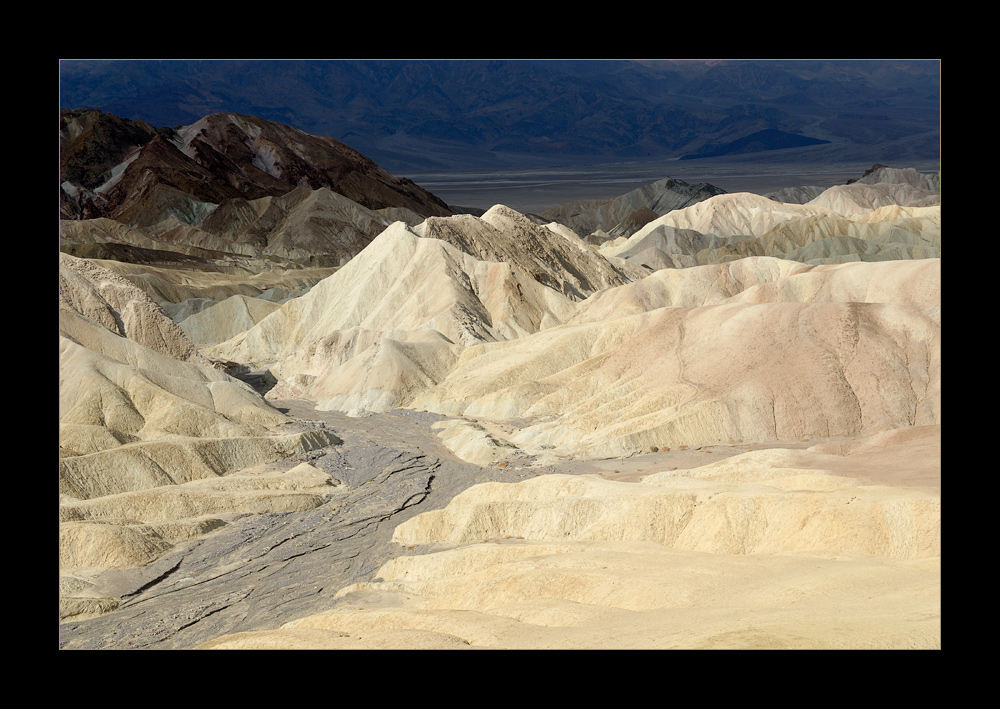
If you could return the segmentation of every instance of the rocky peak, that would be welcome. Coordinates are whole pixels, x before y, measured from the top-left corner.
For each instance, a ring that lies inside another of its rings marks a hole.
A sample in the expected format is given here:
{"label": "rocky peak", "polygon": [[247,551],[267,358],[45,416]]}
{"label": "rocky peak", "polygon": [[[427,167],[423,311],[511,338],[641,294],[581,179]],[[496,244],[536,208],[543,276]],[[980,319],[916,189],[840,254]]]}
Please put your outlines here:
{"label": "rocky peak", "polygon": [[[405,178],[395,178],[359,152],[331,138],[310,135],[292,127],[251,116],[236,114],[212,114],[187,127],[156,129],[144,123],[122,119],[99,111],[61,111],[60,135],[61,157],[61,215],[73,219],[105,216],[128,221],[132,215],[143,214],[146,221],[162,214],[187,210],[192,201],[218,204],[221,200],[236,197],[251,199],[283,195],[300,186],[330,189],[369,209],[404,207],[424,217],[451,215],[446,203]],[[144,206],[133,204],[143,200],[154,202]]]}

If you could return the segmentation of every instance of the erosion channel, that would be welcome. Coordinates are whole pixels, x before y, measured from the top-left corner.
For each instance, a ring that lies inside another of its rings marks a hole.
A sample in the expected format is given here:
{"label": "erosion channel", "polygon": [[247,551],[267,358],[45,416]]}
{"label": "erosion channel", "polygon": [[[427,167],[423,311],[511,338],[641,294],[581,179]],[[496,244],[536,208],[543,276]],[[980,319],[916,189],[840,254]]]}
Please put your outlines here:
{"label": "erosion channel", "polygon": [[397,555],[423,553],[419,548],[406,549],[390,542],[394,526],[417,514],[446,506],[456,494],[475,484],[487,481],[513,482],[547,472],[544,468],[484,468],[463,462],[444,448],[430,426],[439,416],[404,409],[355,419],[340,413],[317,411],[306,401],[274,401],[274,405],[307,427],[324,426],[334,430],[344,443],[273,464],[274,469],[290,468],[306,461],[340,481],[343,492],[320,507],[304,512],[238,516],[210,535],[181,545],[146,567],[104,571],[96,580],[95,592],[120,600],[117,610],[95,618],[60,625],[60,649],[189,649],[224,634],[273,629],[292,619],[334,608],[336,591],[351,583],[372,579],[381,565]]}

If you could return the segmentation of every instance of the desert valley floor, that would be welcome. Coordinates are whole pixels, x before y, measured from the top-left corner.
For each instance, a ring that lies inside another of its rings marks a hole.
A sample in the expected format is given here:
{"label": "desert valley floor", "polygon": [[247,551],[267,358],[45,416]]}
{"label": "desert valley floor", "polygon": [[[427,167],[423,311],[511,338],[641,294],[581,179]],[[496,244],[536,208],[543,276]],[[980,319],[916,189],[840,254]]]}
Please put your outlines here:
{"label": "desert valley floor", "polygon": [[[613,201],[581,203],[530,216],[500,204],[484,212],[415,218],[410,212],[365,210],[324,189],[232,205],[228,218],[254,224],[274,213],[267,239],[240,235],[232,252],[210,227],[225,207],[205,209],[200,221],[63,219],[60,229],[60,401],[59,645],[60,649],[937,649],[941,648],[940,175],[882,167],[845,186],[790,188],[774,194],[703,192],[666,180]],[[358,234],[379,225],[348,258],[296,268],[234,266],[298,259],[303,233],[336,219]],[[175,264],[156,266],[135,254],[175,253]],[[185,266],[208,254],[217,268]]]}

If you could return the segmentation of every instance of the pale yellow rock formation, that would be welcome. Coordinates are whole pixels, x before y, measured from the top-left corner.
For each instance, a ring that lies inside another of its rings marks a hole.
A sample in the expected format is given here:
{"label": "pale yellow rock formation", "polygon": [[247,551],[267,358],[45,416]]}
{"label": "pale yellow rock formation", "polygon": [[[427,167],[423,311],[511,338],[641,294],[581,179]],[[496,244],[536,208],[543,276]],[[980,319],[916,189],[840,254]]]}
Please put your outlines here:
{"label": "pale yellow rock formation", "polygon": [[268,397],[311,399],[322,409],[335,409],[357,414],[407,405],[414,395],[437,383],[448,373],[462,349],[473,344],[516,339],[560,323],[573,312],[573,300],[637,276],[629,267],[616,267],[565,230],[540,227],[513,211],[499,205],[480,218],[467,215],[429,219],[413,230],[398,221],[378,236],[368,249],[301,298],[292,301],[245,332],[204,352],[212,358],[270,366],[279,383]]}
{"label": "pale yellow rock formation", "polygon": [[[345,587],[332,611],[288,623],[279,630],[225,636],[202,646],[207,649],[299,648],[708,649],[939,649],[941,645],[940,568],[940,428],[933,426],[904,429],[861,440],[803,450],[754,451],[692,470],[654,472],[639,484],[613,482],[589,476],[544,476],[513,485],[481,484],[457,496],[445,509],[424,513],[398,526],[394,539],[405,552],[377,571],[378,581]],[[430,545],[428,554],[410,553],[417,543]]]}
{"label": "pale yellow rock formation", "polygon": [[[357,415],[403,406],[455,417],[436,426],[442,439],[458,456],[481,465],[605,458],[739,440],[779,445],[818,439],[810,450],[756,450],[691,470],[650,467],[638,485],[579,475],[547,475],[514,485],[482,484],[395,529],[403,554],[378,571],[379,581],[347,587],[332,612],[292,622],[280,630],[223,637],[205,647],[424,648],[940,648],[940,206],[917,206],[916,187],[863,186],[827,194],[815,205],[780,204],[752,195],[722,195],[652,222],[734,240],[687,256],[721,263],[641,272],[614,257],[629,241],[597,252],[564,228],[539,226],[503,206],[484,214],[392,224],[360,255],[292,301],[225,341],[203,351],[208,357],[269,368],[279,382],[268,396],[314,400],[318,407]],[[286,418],[240,383],[203,364],[183,332],[120,281],[75,263],[62,275],[60,319],[61,566],[67,572],[63,616],[103,612],[113,601],[86,596],[87,570],[147,564],[181,541],[214,531],[231,513],[310,509],[335,490],[317,470],[263,473],[265,464],[338,440],[322,429],[285,435]],[[220,339],[217,319],[233,302],[189,323],[199,342]],[[881,203],[911,195],[909,206]]]}
{"label": "pale yellow rock formation", "polygon": [[[170,306],[194,299],[224,300],[234,295],[241,295],[278,301],[304,294],[319,281],[335,272],[336,268],[285,269],[277,267],[262,266],[262,270],[252,271],[247,267],[231,266],[227,269],[212,271],[160,267],[114,261],[88,260],[124,277],[144,291],[152,299],[166,309]],[[176,308],[170,308],[171,316],[176,312]]]}
{"label": "pale yellow rock formation", "polygon": [[280,304],[258,298],[249,297],[242,295],[234,295],[184,319],[179,322],[181,328],[196,347],[204,348],[230,339],[251,328],[268,315],[280,308]]}
{"label": "pale yellow rock formation", "polygon": [[[219,525],[219,513],[305,510],[320,504],[330,478],[314,470],[270,481],[260,476],[249,482],[222,477],[340,441],[327,430],[286,431],[290,419],[262,400],[249,386],[208,365],[181,330],[146,294],[123,278],[91,263],[60,255],[59,467],[61,568],[140,566],[158,557],[178,541],[210,532]],[[94,608],[82,601],[65,612],[91,612]],[[326,479],[322,485],[315,480],[317,475]]]}
{"label": "pale yellow rock formation", "polygon": [[314,509],[336,494],[337,483],[324,473],[306,463],[285,472],[256,472],[249,470],[223,477],[213,477],[137,491],[112,494],[87,500],[67,501],[60,505],[60,569],[64,574],[83,568],[118,568],[140,566],[152,561],[179,542],[206,534],[224,525],[228,519],[239,514],[279,513]]}
{"label": "pale yellow rock formation", "polygon": [[[444,381],[414,398],[411,406],[453,416],[528,420],[508,440],[534,453],[543,445],[555,446],[567,454],[590,457],[628,455],[654,446],[700,445],[729,440],[798,440],[802,435],[832,437],[870,434],[903,426],[940,422],[940,268],[937,260],[810,267],[774,261],[659,272],[638,283],[604,291],[579,306],[577,319],[518,340],[467,347]],[[669,294],[666,307],[657,307],[663,294]]]}
{"label": "pale yellow rock formation", "polygon": [[851,184],[831,187],[809,202],[809,206],[824,208],[845,216],[867,213],[888,205],[895,205],[905,207],[928,207],[940,204],[941,199],[940,194],[904,182],[892,183],[864,183],[859,181]]}
{"label": "pale yellow rock formation", "polygon": [[[914,189],[906,185],[867,185],[859,184],[831,188],[806,205],[777,203],[760,196],[744,193],[719,195],[687,208],[669,213],[651,222],[627,239],[606,242],[599,248],[602,254],[648,265],[654,268],[677,268],[711,264],[753,256],[772,256],[810,263],[828,263],[935,257],[941,256],[940,197],[904,200],[902,205],[894,201],[900,197],[894,193]],[[700,247],[700,243],[710,239],[721,240],[729,243]]]}
{"label": "pale yellow rock formation", "polygon": [[175,359],[204,361],[181,330],[145,293],[122,276],[89,261],[59,253],[59,286],[60,312],[78,313],[121,337],[129,339]]}

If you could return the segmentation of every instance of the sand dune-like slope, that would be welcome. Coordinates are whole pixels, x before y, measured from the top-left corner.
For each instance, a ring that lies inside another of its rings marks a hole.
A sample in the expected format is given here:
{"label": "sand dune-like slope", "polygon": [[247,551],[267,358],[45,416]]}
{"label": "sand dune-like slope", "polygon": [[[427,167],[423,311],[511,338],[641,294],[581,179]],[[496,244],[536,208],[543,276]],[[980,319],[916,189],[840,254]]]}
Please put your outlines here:
{"label": "sand dune-like slope", "polygon": [[398,526],[393,540],[408,551],[380,568],[376,581],[345,587],[332,611],[288,623],[278,630],[225,636],[203,646],[207,649],[254,648],[498,648],[621,649],[714,648],[881,649],[940,648],[940,427],[928,426],[890,432],[837,447],[754,451],[691,470],[651,470],[641,483],[619,483],[592,476],[548,475],[515,484],[482,483],[458,495],[445,509],[424,513]]}
{"label": "sand dune-like slope", "polygon": [[646,225],[627,240],[620,239],[602,244],[601,253],[653,268],[681,268],[755,256],[774,256],[806,263],[829,263],[940,257],[940,197],[905,185],[855,183],[829,188],[807,204],[785,204],[747,193],[720,195],[685,209],[674,211]]}
{"label": "sand dune-like slope", "polygon": [[329,434],[315,433],[281,434],[287,419],[245,385],[212,368],[179,361],[114,334],[73,312],[60,313],[60,490],[79,500],[227,473],[254,464],[275,460],[307,450]]}
{"label": "sand dune-like slope", "polygon": [[720,303],[748,289],[813,270],[807,266],[782,259],[753,257],[719,264],[685,269],[661,269],[643,279],[619,288],[602,291],[579,303],[568,323],[598,322],[625,315],[650,311],[665,307],[682,307],[687,308]]}
{"label": "sand dune-like slope", "polygon": [[93,262],[59,253],[59,287],[60,313],[74,313],[89,319],[113,333],[176,359],[203,361],[192,344],[177,325],[166,315],[162,309],[127,279]]}
{"label": "sand dune-like slope", "polygon": [[[273,360],[295,353],[305,345],[334,331],[361,328],[378,331],[390,330],[411,331],[430,329],[440,332],[452,342],[465,344],[496,339],[492,318],[471,285],[471,277],[484,282],[491,276],[488,266],[477,269],[478,260],[438,239],[422,239],[402,223],[396,223],[381,234],[363,254],[317,285],[305,296],[288,303],[253,329],[212,350],[234,361]],[[502,280],[510,269],[501,263],[493,276]]]}
{"label": "sand dune-like slope", "polygon": [[212,368],[181,362],[122,338],[71,312],[61,313],[60,366],[60,487],[62,493],[81,499],[174,483],[233,471],[307,450],[329,434],[280,434],[287,418],[265,403],[249,387]]}
{"label": "sand dune-like slope", "polygon": [[[698,256],[703,253],[724,248],[731,243],[732,239],[711,234],[703,234],[693,230],[664,225],[659,225],[649,230],[643,230],[643,235],[635,240],[627,239],[619,239],[602,248],[602,253],[609,254],[653,270],[667,268],[681,268],[699,265]],[[743,237],[736,237],[737,242]]]}
{"label": "sand dune-like slope", "polygon": [[290,496],[285,479],[273,485],[259,485],[251,499],[237,494],[220,507],[221,491],[233,487],[221,477],[340,442],[333,433],[321,428],[296,430],[290,419],[266,403],[251,388],[206,364],[181,329],[137,288],[110,271],[63,254],[60,258],[59,463],[61,568],[67,573],[79,567],[111,567],[147,563],[179,540],[208,532],[222,522],[208,513],[273,511],[318,504],[315,491]]}
{"label": "sand dune-like slope", "polygon": [[[448,508],[418,516],[397,528],[394,538],[399,544],[468,544],[487,538],[523,538],[553,541],[562,539],[653,542],[676,548],[720,554],[750,554],[792,552],[860,553],[893,558],[932,558],[940,555],[939,499],[932,491],[891,487],[830,475],[829,469],[842,467],[841,460],[825,461],[825,454],[812,451],[774,449],[749,452],[689,471],[652,472],[639,484],[619,483],[594,476],[546,475],[513,485],[495,483],[479,485],[458,496]],[[938,426],[921,427],[920,437],[930,451]],[[903,460],[915,460],[910,453]]]}
{"label": "sand dune-like slope", "polygon": [[[921,173],[913,168],[893,168],[877,164],[850,185],[882,185],[889,188],[884,194],[891,191],[899,200],[897,204],[917,205],[922,202],[928,205],[940,203],[940,173],[933,174]],[[799,186],[786,188],[770,193],[763,195],[775,201],[805,204],[819,197],[827,188],[815,186]],[[896,190],[901,185],[915,189],[912,190]]]}
{"label": "sand dune-like slope", "polygon": [[196,268],[168,268],[145,264],[135,264],[111,260],[85,259],[121,276],[136,286],[162,307],[176,323],[193,314],[235,295],[278,302],[302,295],[319,281],[335,272],[337,268],[277,269],[253,272],[237,267],[221,270],[203,270]]}
{"label": "sand dune-like slope", "polygon": [[880,183],[897,184],[906,184],[926,192],[940,194],[941,188],[940,173],[922,173],[913,168],[894,168],[880,164],[876,164],[863,175],[857,182],[865,184],[876,184]]}
{"label": "sand dune-like slope", "polygon": [[328,475],[303,462],[295,468],[282,472],[245,471],[222,477],[213,476],[178,484],[113,494],[86,500],[65,501],[60,506],[60,567],[65,573],[83,569],[135,567],[150,563],[177,544],[209,533],[223,526],[235,515],[277,513],[307,510],[320,506],[336,493],[337,483]]}
{"label": "sand dune-like slope", "polygon": [[884,206],[895,205],[905,207],[929,207],[941,204],[941,195],[904,183],[878,183],[870,184],[857,182],[847,185],[831,187],[807,203],[809,206],[825,208],[844,216],[867,213]]}
{"label": "sand dune-like slope", "polygon": [[617,316],[650,311],[665,307],[689,308],[723,303],[730,300],[761,303],[786,301],[811,302],[897,303],[919,307],[931,307],[940,304],[940,258],[890,264],[872,263],[835,264],[813,266],[776,258],[760,257],[680,270],[663,269],[635,283],[597,293],[579,304],[567,323],[601,322]]}
{"label": "sand dune-like slope", "polygon": [[280,304],[272,301],[257,297],[248,297],[244,295],[234,295],[222,301],[215,303],[179,321],[180,327],[197,347],[207,347],[230,339],[253,327],[265,317],[280,308]]}
{"label": "sand dune-like slope", "polygon": [[[762,253],[779,256],[805,263],[841,263],[851,261],[875,261],[935,258],[941,255],[940,206],[910,208],[888,205],[867,213],[850,218],[819,217],[781,224],[755,239]],[[710,257],[711,253],[699,254],[699,258]]]}
{"label": "sand dune-like slope", "polygon": [[[493,444],[534,455],[621,456],[659,446],[694,446],[736,440],[770,441],[872,434],[890,428],[939,422],[940,259],[899,260],[811,266],[784,259],[752,257],[689,269],[664,269],[622,285],[623,273],[576,238],[539,227],[511,210],[496,208],[480,219],[470,216],[428,220],[414,230],[398,223],[381,234],[365,252],[302,298],[290,302],[241,335],[204,351],[213,358],[270,368],[278,383],[268,396],[315,400],[319,408],[359,414],[401,406],[489,421],[515,421],[503,436],[483,436],[472,426],[441,431],[468,461],[490,461],[498,457]],[[886,205],[856,218],[859,223],[883,224],[880,213],[912,220],[911,208]],[[545,245],[544,259],[523,245],[528,235]],[[462,431],[482,443],[473,446],[459,435]],[[582,300],[568,297],[588,290],[593,294]]]}
{"label": "sand dune-like slope", "polygon": [[479,345],[465,350],[445,380],[415,398],[410,406],[453,416],[516,421],[516,430],[506,438],[518,448],[537,452],[547,448],[588,457],[626,455],[657,447],[696,446],[733,440],[797,440],[803,436],[837,437],[868,434],[909,425],[939,423],[940,377],[940,273],[938,260],[811,267],[769,259],[656,273],[639,282],[600,293],[579,306],[577,314],[565,324],[515,341]]}
{"label": "sand dune-like slope", "polygon": [[610,261],[597,255],[569,228],[556,224],[550,228],[539,226],[523,215],[503,205],[496,205],[478,218],[463,214],[448,218],[429,218],[413,230],[422,237],[440,239],[481,260],[503,262],[522,270],[542,284],[560,291],[575,301],[601,289],[616,286],[644,276],[644,272],[628,264]]}
{"label": "sand dune-like slope", "polygon": [[786,221],[833,213],[825,208],[776,202],[761,196],[749,193],[734,193],[715,196],[686,208],[673,211],[656,220],[634,234],[630,239],[635,239],[657,225],[671,226],[676,228],[689,229],[705,234],[713,234],[724,237],[743,235],[757,236]]}
{"label": "sand dune-like slope", "polygon": [[414,229],[397,222],[377,237],[370,247],[305,296],[287,304],[241,335],[206,350],[209,357],[248,364],[270,364],[279,384],[268,395],[275,398],[309,398],[321,408],[359,413],[406,405],[413,394],[437,383],[451,368],[462,349],[475,344],[520,338],[559,323],[571,314],[574,302],[602,289],[628,282],[642,275],[638,270],[608,261],[570,232],[538,226],[513,210],[498,205],[479,218],[467,215],[429,219]]}
{"label": "sand dune-like slope", "polygon": [[315,401],[317,410],[343,411],[353,416],[403,407],[415,396],[445,378],[463,349],[433,329],[405,331],[352,329],[335,332],[271,368],[271,374],[279,378],[278,384],[266,394],[272,399],[293,398]]}
{"label": "sand dune-like slope", "polygon": [[641,187],[611,200],[581,200],[564,203],[544,212],[543,217],[565,225],[584,237],[594,235],[599,238],[613,238],[631,235],[646,222],[674,210],[681,209],[709,197],[723,193],[721,189],[705,183],[692,185],[669,177]]}

